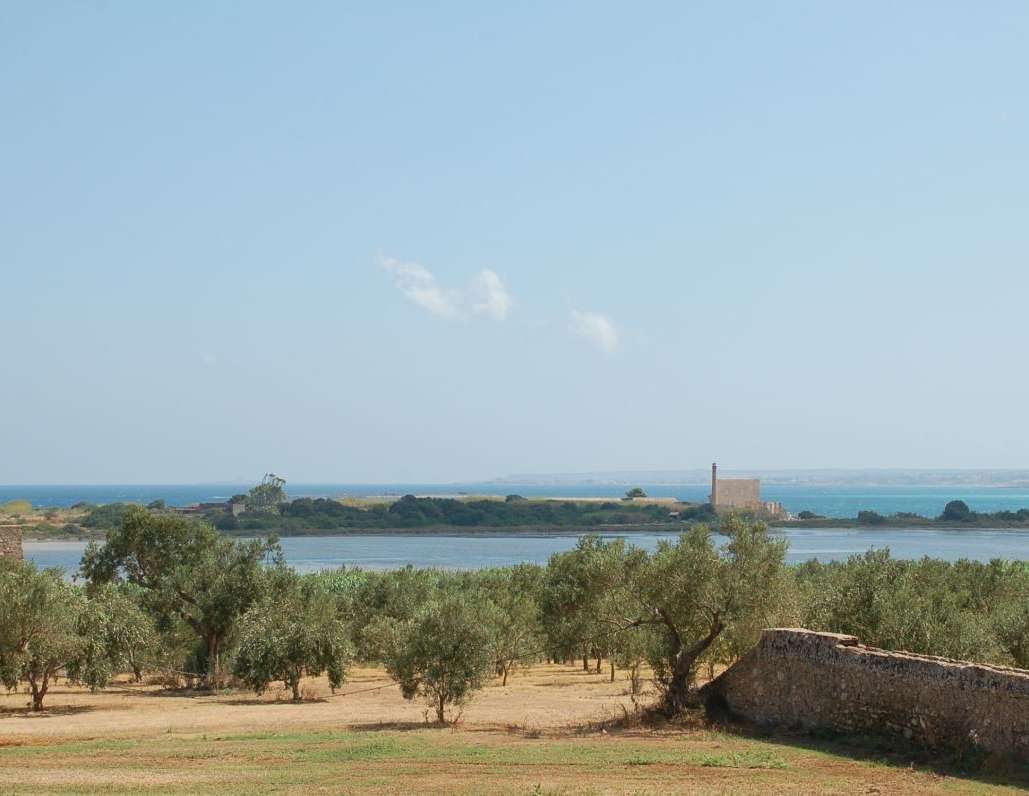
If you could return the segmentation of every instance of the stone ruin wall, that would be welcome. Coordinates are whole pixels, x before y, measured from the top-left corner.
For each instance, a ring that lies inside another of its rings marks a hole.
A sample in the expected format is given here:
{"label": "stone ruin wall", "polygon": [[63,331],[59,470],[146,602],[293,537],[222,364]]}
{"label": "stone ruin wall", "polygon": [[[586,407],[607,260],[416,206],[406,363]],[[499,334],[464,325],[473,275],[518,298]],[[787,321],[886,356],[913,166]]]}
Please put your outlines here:
{"label": "stone ruin wall", "polygon": [[756,479],[718,479],[715,508],[757,508],[761,507],[760,490],[760,481]]}
{"label": "stone ruin wall", "polygon": [[7,557],[21,559],[23,558],[22,538],[22,531],[20,526],[0,526],[0,558]]}
{"label": "stone ruin wall", "polygon": [[709,705],[719,704],[738,716],[763,725],[897,737],[931,749],[949,750],[977,748],[985,752],[1018,761],[1029,761],[1029,671],[983,665],[865,647],[855,637],[796,629],[766,629],[758,645],[733,666],[703,689]]}

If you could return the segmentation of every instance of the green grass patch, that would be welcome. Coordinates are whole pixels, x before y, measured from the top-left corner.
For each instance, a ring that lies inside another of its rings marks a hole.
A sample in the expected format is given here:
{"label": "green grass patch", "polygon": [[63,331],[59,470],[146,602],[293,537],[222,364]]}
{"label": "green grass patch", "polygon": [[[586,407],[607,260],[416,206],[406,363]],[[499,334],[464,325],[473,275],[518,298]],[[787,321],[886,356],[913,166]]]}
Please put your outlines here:
{"label": "green grass patch", "polygon": [[763,751],[741,751],[719,754],[702,754],[691,757],[691,762],[702,767],[745,769],[785,769],[789,766],[782,758]]}
{"label": "green grass patch", "polygon": [[[476,733],[425,728],[408,731],[300,731],[217,734],[165,734],[149,738],[66,742],[48,746],[0,747],[0,770],[4,770],[0,792],[37,793],[39,769],[59,769],[67,779],[58,789],[64,792],[139,792],[144,782],[148,791],[229,795],[270,792],[338,789],[342,782],[353,791],[376,792],[386,789],[417,788],[422,772],[429,772],[436,786],[452,787],[453,791],[527,793],[539,781],[547,792],[583,792],[609,789],[613,782],[635,782],[645,791],[703,775],[697,769],[726,769],[717,781],[737,788],[740,793],[754,794],[777,783],[794,782],[813,792],[843,790],[875,772],[878,777],[891,776],[878,760],[856,760],[845,753],[783,745],[770,741],[702,732],[653,737],[589,735],[539,739],[481,737]],[[987,792],[994,783],[954,778],[938,789],[960,793]],[[826,766],[827,761],[849,762],[850,767]]]}

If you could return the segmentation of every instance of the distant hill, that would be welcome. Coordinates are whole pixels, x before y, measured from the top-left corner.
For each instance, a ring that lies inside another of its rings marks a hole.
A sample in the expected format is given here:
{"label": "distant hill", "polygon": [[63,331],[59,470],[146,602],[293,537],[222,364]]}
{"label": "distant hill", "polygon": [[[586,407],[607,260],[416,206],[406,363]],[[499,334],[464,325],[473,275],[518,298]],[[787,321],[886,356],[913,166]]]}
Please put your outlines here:
{"label": "distant hill", "polygon": [[[776,470],[719,468],[720,476],[726,478],[760,478],[765,484],[789,484],[827,486],[952,486],[1029,487],[1029,470],[973,470],[839,469],[782,469]],[[710,469],[637,471],[615,471],[572,473],[532,473],[514,474],[493,480],[488,483],[531,485],[569,485],[592,484],[621,485],[649,484],[682,485],[702,485],[710,482]]]}

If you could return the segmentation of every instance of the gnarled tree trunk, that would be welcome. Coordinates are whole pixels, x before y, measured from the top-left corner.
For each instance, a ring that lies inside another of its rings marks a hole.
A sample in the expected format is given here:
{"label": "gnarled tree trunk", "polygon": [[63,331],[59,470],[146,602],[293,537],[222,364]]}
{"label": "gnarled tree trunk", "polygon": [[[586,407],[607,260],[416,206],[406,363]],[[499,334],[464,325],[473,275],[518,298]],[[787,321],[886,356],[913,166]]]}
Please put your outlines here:
{"label": "gnarled tree trunk", "polygon": [[692,688],[698,659],[711,645],[725,628],[720,618],[716,616],[707,635],[688,647],[680,646],[671,663],[672,675],[665,692],[664,705],[665,712],[669,715],[676,715],[691,705],[693,700]]}
{"label": "gnarled tree trunk", "polygon": [[49,682],[49,677],[45,672],[38,680],[34,675],[30,675],[29,682],[32,698],[31,710],[35,712],[43,710],[43,700],[48,690]]}

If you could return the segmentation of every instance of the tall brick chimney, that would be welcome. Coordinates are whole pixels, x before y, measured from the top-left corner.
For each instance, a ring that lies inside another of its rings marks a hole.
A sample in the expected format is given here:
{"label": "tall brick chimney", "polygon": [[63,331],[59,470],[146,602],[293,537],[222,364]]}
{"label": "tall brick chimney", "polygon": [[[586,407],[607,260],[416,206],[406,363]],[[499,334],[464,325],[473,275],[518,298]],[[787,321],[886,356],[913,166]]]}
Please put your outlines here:
{"label": "tall brick chimney", "polygon": [[712,463],[711,485],[710,502],[712,506],[717,506],[717,463]]}

